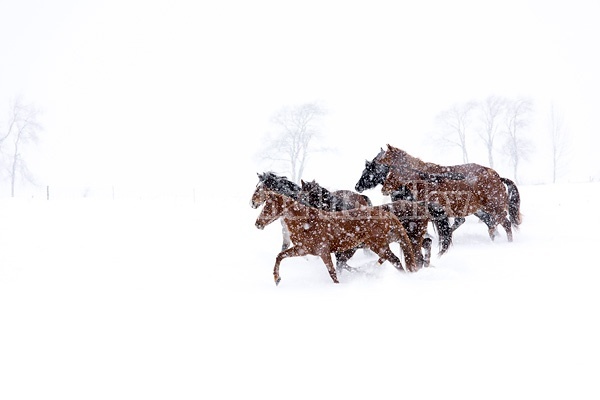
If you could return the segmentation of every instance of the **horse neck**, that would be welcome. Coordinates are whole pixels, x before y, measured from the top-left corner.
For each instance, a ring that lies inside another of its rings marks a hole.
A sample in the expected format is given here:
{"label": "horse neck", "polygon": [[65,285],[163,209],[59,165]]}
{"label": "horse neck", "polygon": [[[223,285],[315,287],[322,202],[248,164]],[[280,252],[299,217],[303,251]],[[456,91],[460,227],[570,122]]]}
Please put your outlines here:
{"label": "horse neck", "polygon": [[301,187],[294,183],[290,181],[286,181],[286,189],[289,194],[289,196],[297,200],[299,195],[302,190]]}
{"label": "horse neck", "polygon": [[332,193],[326,189],[320,186],[316,186],[307,192],[308,196],[309,204],[314,207],[321,209],[328,209],[331,207],[332,197]]}
{"label": "horse neck", "polygon": [[405,166],[413,169],[422,171],[427,169],[429,163],[427,163],[416,157],[411,156],[407,153],[405,153]]}
{"label": "horse neck", "polygon": [[314,211],[320,211],[315,208],[304,204],[298,201],[286,196],[282,196],[278,199],[279,205],[277,206],[282,208],[278,212],[284,219],[289,218],[307,217],[311,213]]}
{"label": "horse neck", "polygon": [[[285,217],[287,214],[289,209],[291,209],[295,201],[288,196],[281,193],[275,192],[269,192],[264,202],[269,203],[269,214],[275,216],[275,219],[281,217]],[[263,209],[263,213],[268,208]]]}
{"label": "horse neck", "polygon": [[396,190],[404,183],[403,181],[400,177],[399,171],[393,168],[392,168],[386,177],[384,181],[384,186],[391,192]]}
{"label": "horse neck", "polygon": [[297,199],[301,189],[299,186],[290,181],[283,179],[279,180],[269,180],[264,182],[267,188],[275,192],[292,198]]}

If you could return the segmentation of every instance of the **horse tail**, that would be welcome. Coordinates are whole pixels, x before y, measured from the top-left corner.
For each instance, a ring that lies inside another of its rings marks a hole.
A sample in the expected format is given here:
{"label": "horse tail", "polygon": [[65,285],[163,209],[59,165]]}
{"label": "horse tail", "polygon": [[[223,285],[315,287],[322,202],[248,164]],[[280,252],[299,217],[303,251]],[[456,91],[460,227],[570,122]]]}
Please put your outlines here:
{"label": "horse tail", "polygon": [[446,252],[452,243],[452,230],[449,222],[449,218],[444,208],[440,204],[433,202],[427,202],[427,205],[429,213],[430,214],[432,223],[439,237],[439,244],[440,250],[438,254],[440,256]]}
{"label": "horse tail", "polygon": [[361,195],[366,202],[369,207],[373,206],[372,202],[368,196],[364,195],[361,194]]}
{"label": "horse tail", "polygon": [[522,216],[520,212],[520,195],[518,189],[516,185],[511,179],[505,178],[500,177],[500,180],[506,185],[508,189],[509,203],[509,216],[512,224],[517,227],[521,224],[522,220]]}

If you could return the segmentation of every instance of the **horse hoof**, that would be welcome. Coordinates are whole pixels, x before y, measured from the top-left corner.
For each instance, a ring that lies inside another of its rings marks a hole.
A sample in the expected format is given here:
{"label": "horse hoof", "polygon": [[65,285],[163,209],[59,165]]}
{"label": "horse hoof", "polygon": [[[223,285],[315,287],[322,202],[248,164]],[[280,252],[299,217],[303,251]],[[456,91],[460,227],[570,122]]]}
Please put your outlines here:
{"label": "horse hoof", "polygon": [[425,249],[430,250],[432,246],[432,240],[429,238],[425,238],[422,243],[422,247]]}
{"label": "horse hoof", "polygon": [[279,277],[278,277],[274,278],[274,279],[276,286],[278,286],[281,280],[281,278]]}

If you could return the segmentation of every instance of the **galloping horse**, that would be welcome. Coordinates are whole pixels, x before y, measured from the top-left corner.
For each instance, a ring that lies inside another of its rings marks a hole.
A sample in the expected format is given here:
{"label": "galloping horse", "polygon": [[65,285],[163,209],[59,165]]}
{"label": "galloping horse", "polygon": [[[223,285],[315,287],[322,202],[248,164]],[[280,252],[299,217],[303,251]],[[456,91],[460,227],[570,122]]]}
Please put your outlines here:
{"label": "galloping horse", "polygon": [[[302,196],[303,188],[288,179],[284,176],[279,176],[270,171],[262,174],[257,174],[259,178],[259,182],[257,186],[262,185],[268,189],[287,196],[304,204],[312,206],[325,211],[337,211],[346,210],[362,206],[367,206],[372,204],[368,197],[351,191],[341,190],[330,192],[316,184],[306,183],[307,187],[311,189],[311,194],[308,196]],[[337,267],[340,272],[342,269],[353,270],[346,262],[354,255],[356,249],[348,249],[350,250],[335,253]],[[290,245],[290,240],[289,231],[283,219],[281,219],[283,239],[282,250],[286,250]],[[252,200],[251,204],[253,208],[257,208],[261,204]],[[317,187],[322,189],[317,196],[312,190]]]}
{"label": "galloping horse", "polygon": [[[405,180],[399,168],[391,167],[382,188],[383,195],[389,195],[393,192],[409,200],[424,201],[432,201],[442,205],[449,216],[463,218],[471,214],[475,214],[480,210],[485,211],[485,217],[481,218],[486,224],[490,236],[493,240],[498,222],[502,225],[507,234],[508,240],[512,241],[511,223],[506,216],[507,212],[505,206],[506,200],[501,198],[497,201],[487,196],[483,196],[464,180],[444,180],[436,182]],[[455,223],[451,230],[455,230],[460,224]],[[503,197],[506,198],[506,192]]]}
{"label": "galloping horse", "polygon": [[[426,163],[409,155],[403,151],[388,145],[388,151],[381,150],[379,154],[371,161],[366,161],[365,168],[355,188],[359,192],[372,188],[384,182],[392,166],[397,168],[404,180],[418,180],[420,176],[429,183],[437,183],[462,180],[471,186],[481,196],[485,198],[484,204],[503,203],[508,210],[511,220],[507,222],[503,219],[497,220],[482,208],[473,213],[490,227],[500,223],[504,226],[513,223],[517,228],[521,221],[519,209],[520,200],[517,188],[511,180],[499,177],[497,173],[492,169],[475,164],[469,164],[452,167],[434,167],[438,164]],[[410,192],[404,192],[395,190],[391,192],[392,200],[410,198]],[[465,217],[455,217],[454,221],[453,230],[465,222]],[[505,187],[504,183],[508,188],[508,201]],[[508,240],[512,240],[512,231]],[[494,238],[493,233],[489,237]]]}
{"label": "galloping horse", "polygon": [[[364,169],[359,180],[354,188],[359,192],[376,187],[378,185],[383,185],[392,167],[377,162],[376,160],[381,157],[384,151],[383,150],[371,161],[366,160]],[[417,171],[408,171],[407,173],[410,179],[420,181],[424,179],[425,182],[432,183],[441,182],[449,180],[457,180],[464,179],[464,175],[450,174],[445,173],[437,174],[422,174]],[[403,187],[398,187],[388,191],[392,201],[403,200],[414,201],[418,200],[412,194]],[[481,210],[476,210],[475,215],[488,225],[491,218],[488,214]],[[454,216],[454,222],[451,228],[452,232],[466,221],[464,217]]]}
{"label": "galloping horse", "polygon": [[254,225],[261,229],[278,218],[282,218],[288,227],[294,246],[280,252],[277,256],[273,272],[276,285],[280,283],[279,267],[283,258],[302,256],[308,254],[319,256],[325,264],[334,283],[339,283],[331,258],[331,252],[342,252],[364,244],[380,256],[378,263],[389,261],[399,270],[404,270],[399,259],[389,248],[389,243],[399,241],[404,254],[407,271],[416,271],[416,265],[407,234],[399,220],[391,213],[375,207],[368,207],[338,212],[327,212],[303,204],[288,197],[272,191],[257,188],[255,195],[265,204]]}
{"label": "galloping horse", "polygon": [[[452,241],[452,230],[449,225],[448,216],[445,210],[437,204],[429,202],[421,202],[417,203],[400,199],[396,201],[380,206],[386,210],[393,212],[402,223],[411,241],[417,262],[418,267],[429,266],[431,255],[431,240],[427,236],[427,225],[431,221],[439,236],[440,256],[447,251]],[[338,204],[331,200],[334,193],[343,193],[343,198],[354,202],[355,208],[360,205],[365,206],[364,201],[368,201],[370,206],[370,200],[365,196],[351,191],[342,191],[330,192],[314,181],[310,182],[302,181],[302,192],[299,197],[301,201],[308,202],[312,205],[322,199],[325,203]],[[335,207],[335,211],[341,211],[348,208]],[[425,254],[420,251],[422,247]],[[360,198],[364,196],[366,200]]]}
{"label": "galloping horse", "polygon": [[471,185],[476,190],[481,192],[483,196],[505,198],[504,194],[508,189],[507,207],[511,223],[518,227],[522,221],[520,210],[520,195],[516,184],[511,180],[507,178],[502,178],[494,169],[473,163],[450,166],[442,166],[434,163],[426,162],[410,155],[405,151],[387,144],[387,151],[381,153],[376,157],[377,162],[385,165],[420,171],[429,174],[440,174],[463,175],[467,183]]}

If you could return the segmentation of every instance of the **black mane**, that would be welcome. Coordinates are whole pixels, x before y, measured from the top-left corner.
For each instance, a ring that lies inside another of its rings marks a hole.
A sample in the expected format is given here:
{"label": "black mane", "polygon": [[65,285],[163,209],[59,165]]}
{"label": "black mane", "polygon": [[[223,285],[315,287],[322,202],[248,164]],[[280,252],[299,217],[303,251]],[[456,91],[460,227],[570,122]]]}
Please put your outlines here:
{"label": "black mane", "polygon": [[299,196],[302,190],[300,186],[291,181],[285,176],[281,176],[274,173],[270,171],[261,174],[257,174],[259,178],[259,183],[263,183],[267,188],[276,192],[290,197],[295,200],[299,200]]}

